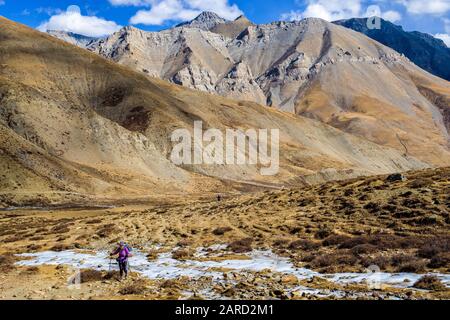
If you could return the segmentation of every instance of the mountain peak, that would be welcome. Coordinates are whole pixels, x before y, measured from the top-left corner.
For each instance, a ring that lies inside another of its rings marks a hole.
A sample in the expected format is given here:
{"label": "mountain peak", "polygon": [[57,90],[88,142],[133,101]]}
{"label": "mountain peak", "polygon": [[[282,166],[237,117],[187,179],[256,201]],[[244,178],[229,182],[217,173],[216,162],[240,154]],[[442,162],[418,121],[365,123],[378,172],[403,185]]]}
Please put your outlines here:
{"label": "mountain peak", "polygon": [[227,20],[221,17],[217,14],[213,12],[208,11],[204,11],[191,21],[181,23],[176,26],[177,27],[188,27],[199,28],[205,30],[209,30],[219,24],[225,23],[229,20]]}
{"label": "mountain peak", "polygon": [[213,12],[209,11],[204,11],[195,18],[192,20],[197,21],[215,20],[219,19],[220,20],[225,20],[217,14]]}
{"label": "mountain peak", "polygon": [[354,18],[350,19],[335,21],[334,23],[364,34],[377,41],[391,48],[404,55],[418,66],[431,73],[447,80],[450,80],[450,68],[447,62],[450,58],[450,50],[443,41],[428,34],[415,31],[405,31],[402,27],[391,22],[380,18],[381,20],[381,28],[377,29],[370,29],[367,24],[368,18]]}
{"label": "mountain peak", "polygon": [[234,21],[251,21],[244,15],[239,15],[241,16],[237,17]]}
{"label": "mountain peak", "polygon": [[60,30],[52,30],[50,29],[46,31],[46,33],[54,37],[72,44],[80,46],[86,46],[93,41],[94,41],[99,38],[84,36],[86,35],[77,34],[72,32]]}

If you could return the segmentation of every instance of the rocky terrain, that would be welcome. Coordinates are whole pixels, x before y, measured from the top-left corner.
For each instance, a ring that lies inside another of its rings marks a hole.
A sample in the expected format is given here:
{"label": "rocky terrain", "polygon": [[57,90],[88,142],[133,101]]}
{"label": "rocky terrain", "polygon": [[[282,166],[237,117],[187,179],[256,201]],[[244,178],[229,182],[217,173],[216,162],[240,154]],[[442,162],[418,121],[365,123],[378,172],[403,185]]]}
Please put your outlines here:
{"label": "rocky terrain", "polygon": [[[320,19],[308,19],[292,22],[277,22],[261,25],[254,25],[243,16],[234,21],[226,21],[212,13],[204,13],[194,20],[160,32],[147,32],[131,27],[127,27],[108,37],[89,44],[87,48],[95,53],[147,75],[163,79],[187,87],[240,100],[251,101],[321,121],[332,126],[382,145],[388,146],[433,165],[449,165],[449,129],[450,83],[433,76],[419,68],[403,55],[360,33]],[[441,54],[421,54],[415,49],[414,61],[429,70],[417,57],[441,65],[446,65]],[[404,41],[395,41],[406,45]]]}
{"label": "rocky terrain", "polygon": [[[424,275],[432,273],[448,276],[450,268],[449,210],[450,206],[450,168],[355,179],[314,186],[225,197],[223,201],[217,202],[214,197],[169,199],[163,198],[138,205],[125,205],[110,209],[18,210],[0,213],[0,266],[2,270],[0,288],[1,298],[130,299],[226,298],[251,299],[448,299],[450,290],[439,279]],[[136,251],[131,261],[133,274],[128,281],[118,282],[105,259],[98,257],[98,253],[112,248],[119,239],[126,240]],[[70,289],[66,282],[74,272],[69,262],[80,254],[78,265],[92,266],[83,270],[80,288]],[[377,287],[363,280],[347,281],[354,275],[367,276],[367,270],[376,266],[381,273]],[[33,264],[33,255],[54,256],[56,260],[45,263]],[[382,280],[387,275],[407,278],[391,284]],[[221,282],[214,281],[210,275],[224,277]],[[332,280],[342,272],[342,281]],[[146,274],[141,268],[146,264],[149,269]],[[23,258],[14,254],[29,254]]]}
{"label": "rocky terrain", "polygon": [[92,42],[93,42],[99,39],[97,38],[89,37],[77,34],[70,32],[61,31],[57,30],[48,30],[47,33],[66,42],[82,47],[86,47],[87,46]]}
{"label": "rocky terrain", "polygon": [[[90,43],[91,52],[79,47],[83,41],[69,43],[0,17],[0,243],[0,299],[374,299],[449,299],[450,280],[449,239],[450,180],[448,135],[449,117],[449,83],[425,72],[399,54],[364,35],[318,19],[258,26],[241,17],[232,23],[206,13],[188,24],[154,34],[128,27],[110,37]],[[262,176],[258,165],[175,165],[170,159],[172,131],[182,128],[192,131],[194,121],[202,121],[205,129],[280,129],[280,172],[274,176]],[[115,266],[106,254],[121,239],[133,246],[132,276],[120,283]]]}
{"label": "rocky terrain", "polygon": [[450,56],[450,50],[441,39],[438,39],[428,34],[415,31],[410,32],[406,31],[401,27],[381,18],[381,29],[369,29],[367,26],[367,18],[355,18],[353,19],[341,20],[334,23],[354,30],[360,32],[381,43],[403,54],[418,66],[427,71],[446,80],[450,80],[450,67],[448,63]]}

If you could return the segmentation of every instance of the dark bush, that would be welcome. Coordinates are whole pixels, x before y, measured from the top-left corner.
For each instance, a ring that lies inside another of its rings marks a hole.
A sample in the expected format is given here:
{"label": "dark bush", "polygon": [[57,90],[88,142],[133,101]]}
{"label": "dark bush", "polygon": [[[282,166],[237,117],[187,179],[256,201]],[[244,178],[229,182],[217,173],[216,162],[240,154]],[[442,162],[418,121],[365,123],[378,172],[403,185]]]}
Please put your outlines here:
{"label": "dark bush", "polygon": [[141,295],[145,293],[147,289],[147,287],[144,281],[140,280],[139,280],[137,281],[136,281],[132,284],[126,286],[120,289],[119,292],[122,295]]}
{"label": "dark bush", "polygon": [[429,265],[428,263],[428,267],[433,268],[440,268],[445,267],[450,268],[450,252],[443,252],[436,255],[431,259]]}
{"label": "dark bush", "polygon": [[342,235],[338,235],[334,234],[336,235],[331,235],[322,241],[322,245],[325,246],[329,246],[338,245],[350,239],[352,239],[348,236]]}
{"label": "dark bush", "polygon": [[284,248],[288,246],[289,244],[289,240],[287,239],[279,239],[274,241],[273,246],[280,248]]}
{"label": "dark bush", "polygon": [[420,289],[435,291],[439,291],[446,290],[446,288],[444,284],[435,276],[431,275],[426,275],[421,278],[415,283],[414,283],[413,287]]}
{"label": "dark bush", "polygon": [[252,246],[253,239],[249,238],[245,238],[245,239],[238,240],[233,242],[228,245],[228,248],[232,251],[236,253],[243,253],[252,251]]}
{"label": "dark bush", "polygon": [[90,282],[100,281],[104,279],[102,272],[101,272],[97,270],[82,270],[80,273],[80,275],[81,283],[85,283]]}
{"label": "dark bush", "polygon": [[339,245],[339,248],[344,249],[349,249],[355,247],[355,246],[365,244],[369,242],[369,240],[367,237],[363,236],[358,236],[360,237],[356,237],[350,238]]}
{"label": "dark bush", "polygon": [[378,257],[370,258],[372,257],[362,258],[361,263],[363,266],[367,268],[368,267],[374,265],[378,266],[381,269],[386,269],[390,264],[390,260],[388,257],[382,256],[376,256]]}
{"label": "dark bush", "polygon": [[407,186],[411,188],[421,188],[429,186],[433,184],[434,183],[432,179],[428,178],[418,178],[408,183]]}
{"label": "dark bush", "polygon": [[320,244],[316,242],[309,240],[303,239],[299,239],[301,240],[297,240],[290,243],[288,248],[292,250],[304,250],[308,251],[311,250],[315,250],[319,248],[320,246]]}
{"label": "dark bush", "polygon": [[15,264],[16,259],[14,255],[12,254],[2,254],[4,255],[0,255],[0,272],[2,273],[6,273],[11,271],[15,269],[14,262]]}
{"label": "dark bush", "polygon": [[418,258],[414,256],[410,255],[402,254],[398,254],[391,257],[391,265],[397,267],[407,263],[418,261]]}
{"label": "dark bush", "polygon": [[330,235],[331,233],[332,232],[328,229],[322,229],[318,230],[315,234],[315,238],[320,239],[324,239]]}
{"label": "dark bush", "polygon": [[427,239],[426,242],[422,245],[418,251],[418,256],[421,257],[430,259],[439,254],[442,253],[450,252],[450,237],[432,237],[434,238]]}
{"label": "dark bush", "polygon": [[415,218],[409,222],[411,224],[421,226],[425,226],[434,225],[439,223],[439,217],[435,215],[431,215],[427,216],[419,217]]}
{"label": "dark bush", "polygon": [[345,253],[344,254],[338,253],[333,253],[331,254],[327,254],[321,255],[315,258],[311,261],[311,265],[314,267],[326,267],[340,265],[345,265],[349,266],[354,265],[358,262],[357,258],[352,255]]}
{"label": "dark bush", "polygon": [[172,258],[178,260],[186,260],[190,255],[189,251],[179,249],[181,250],[174,251],[172,254]]}
{"label": "dark bush", "polygon": [[227,232],[232,231],[232,228],[230,227],[219,227],[212,231],[213,234],[216,235],[223,235]]}
{"label": "dark bush", "polygon": [[367,244],[363,244],[355,246],[351,250],[351,252],[356,255],[372,253],[377,251],[377,247],[373,246],[375,245]]}
{"label": "dark bush", "polygon": [[399,272],[404,272],[417,273],[424,272],[425,270],[426,264],[424,261],[418,260],[413,260],[409,262],[406,262],[398,267],[397,270]]}
{"label": "dark bush", "polygon": [[63,251],[73,249],[73,246],[69,245],[61,244],[57,244],[51,248],[49,249],[52,251],[60,252]]}
{"label": "dark bush", "polygon": [[380,205],[374,202],[370,202],[362,207],[365,209],[370,213],[376,213],[380,211],[381,210]]}
{"label": "dark bush", "polygon": [[103,221],[100,219],[95,219],[87,221],[86,220],[86,224],[99,224]]}

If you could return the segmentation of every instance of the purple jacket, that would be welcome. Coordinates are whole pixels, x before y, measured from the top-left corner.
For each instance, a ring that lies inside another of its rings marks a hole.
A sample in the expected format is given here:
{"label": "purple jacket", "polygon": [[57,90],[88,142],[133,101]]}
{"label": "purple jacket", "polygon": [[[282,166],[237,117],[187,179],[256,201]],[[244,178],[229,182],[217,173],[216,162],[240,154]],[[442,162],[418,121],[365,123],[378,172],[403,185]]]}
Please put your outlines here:
{"label": "purple jacket", "polygon": [[130,252],[129,251],[127,247],[123,247],[122,250],[119,246],[113,254],[119,254],[118,260],[123,261],[127,260]]}

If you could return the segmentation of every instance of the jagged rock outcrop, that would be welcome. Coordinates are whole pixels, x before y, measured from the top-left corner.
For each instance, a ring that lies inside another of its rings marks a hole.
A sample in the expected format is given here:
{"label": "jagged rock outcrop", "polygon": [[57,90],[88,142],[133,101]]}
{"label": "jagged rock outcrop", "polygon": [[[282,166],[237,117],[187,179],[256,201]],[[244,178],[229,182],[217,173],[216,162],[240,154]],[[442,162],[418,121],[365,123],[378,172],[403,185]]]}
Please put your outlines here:
{"label": "jagged rock outcrop", "polygon": [[217,13],[211,12],[207,11],[203,12],[194,19],[190,21],[181,23],[175,26],[178,27],[187,27],[196,28],[208,31],[212,29],[218,25],[227,23],[229,21],[225,19],[216,14]]}
{"label": "jagged rock outcrop", "polygon": [[403,54],[421,68],[435,75],[450,81],[450,50],[441,39],[435,38],[429,34],[416,31],[409,32],[404,30],[402,27],[380,18],[380,28],[368,28],[367,18],[355,18],[351,19],[336,21],[334,23],[354,30],[360,32],[377,41]]}
{"label": "jagged rock outcrop", "polygon": [[78,46],[82,47],[86,47],[92,42],[96,40],[98,40],[98,38],[90,37],[65,31],[53,30],[48,30],[47,33],[59,39]]}

